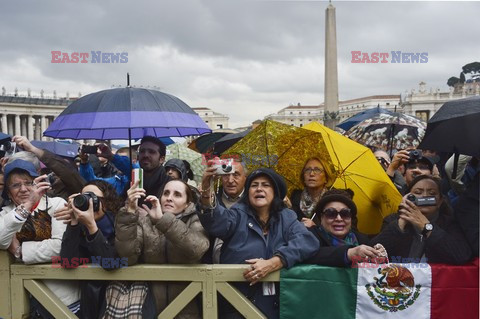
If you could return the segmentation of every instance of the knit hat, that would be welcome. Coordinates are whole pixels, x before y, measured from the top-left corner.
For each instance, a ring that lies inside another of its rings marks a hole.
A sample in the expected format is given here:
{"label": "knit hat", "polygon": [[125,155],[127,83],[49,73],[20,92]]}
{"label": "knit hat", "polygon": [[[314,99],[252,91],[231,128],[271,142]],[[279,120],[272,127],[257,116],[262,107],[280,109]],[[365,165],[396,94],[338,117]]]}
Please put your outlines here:
{"label": "knit hat", "polygon": [[247,178],[245,186],[246,191],[245,194],[248,194],[248,190],[251,184],[254,179],[260,176],[266,176],[273,182],[274,186],[274,194],[283,200],[287,193],[287,186],[283,177],[270,168],[260,168],[251,172]]}
{"label": "knit hat", "polygon": [[187,182],[188,178],[187,174],[187,170],[183,161],[179,159],[170,159],[164,164],[165,169],[172,168],[176,169],[180,174],[180,178],[184,181]]}
{"label": "knit hat", "polygon": [[335,202],[340,202],[346,205],[351,211],[352,219],[356,219],[357,209],[355,204],[352,199],[354,194],[351,189],[332,189],[325,192],[318,203],[314,210],[318,217],[323,213],[325,207],[328,203]]}
{"label": "knit hat", "polygon": [[31,162],[19,159],[17,159],[7,164],[4,168],[4,181],[5,185],[2,194],[3,199],[8,199],[8,188],[6,183],[10,174],[14,171],[16,170],[20,171],[24,171],[34,178],[39,176],[39,175],[34,166]]}

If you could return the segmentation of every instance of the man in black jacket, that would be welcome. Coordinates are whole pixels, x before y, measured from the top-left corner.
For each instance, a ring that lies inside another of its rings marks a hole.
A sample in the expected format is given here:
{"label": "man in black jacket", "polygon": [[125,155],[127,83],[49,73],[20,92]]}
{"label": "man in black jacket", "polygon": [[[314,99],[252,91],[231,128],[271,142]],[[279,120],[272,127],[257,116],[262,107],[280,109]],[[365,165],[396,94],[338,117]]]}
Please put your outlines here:
{"label": "man in black jacket", "polygon": [[169,178],[162,164],[164,163],[166,152],[166,147],[158,138],[151,136],[145,136],[141,141],[138,151],[138,161],[140,166],[144,172],[144,176],[143,185],[147,195],[156,195],[159,199],[161,195],[161,191]]}

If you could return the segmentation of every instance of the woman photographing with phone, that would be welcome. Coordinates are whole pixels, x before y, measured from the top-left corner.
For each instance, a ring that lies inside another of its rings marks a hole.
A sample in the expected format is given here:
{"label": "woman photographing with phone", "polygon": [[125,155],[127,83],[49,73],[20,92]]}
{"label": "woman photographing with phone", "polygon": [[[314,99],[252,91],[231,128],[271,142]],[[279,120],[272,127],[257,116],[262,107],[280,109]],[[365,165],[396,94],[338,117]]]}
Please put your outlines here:
{"label": "woman photographing with phone", "polygon": [[[128,265],[133,265],[139,263],[162,264],[195,264],[200,263],[202,257],[209,247],[209,239],[197,216],[193,193],[188,185],[180,180],[173,180],[166,183],[160,199],[152,195],[145,197],[146,193],[145,189],[138,187],[138,180],[127,192],[128,198],[126,206],[120,210],[116,220],[116,246],[119,256],[128,258]],[[143,297],[143,311],[138,314],[144,317],[156,317],[179,294],[186,288],[187,284],[179,282],[155,282],[150,284],[142,283],[134,283]],[[113,286],[111,290],[107,289],[107,318],[114,318],[119,312],[113,303],[119,297],[116,292],[117,288]],[[201,313],[197,304],[193,300],[181,311],[177,318],[201,318]],[[148,298],[148,294],[155,299],[156,309],[146,309],[152,306]],[[138,205],[138,199],[145,198],[145,202],[151,204],[151,208],[146,204]],[[128,306],[120,310],[124,312],[128,311]],[[117,284],[127,286],[123,282]]]}
{"label": "woman photographing with phone", "polygon": [[408,258],[409,262],[419,262],[457,264],[463,264],[469,261],[472,255],[471,250],[460,228],[454,218],[451,210],[442,195],[440,182],[437,178],[427,175],[420,175],[413,180],[406,196],[405,195],[397,213],[387,217],[385,221],[389,222],[383,229],[381,233],[372,239],[373,244],[379,243],[383,245],[390,256],[398,258]]}

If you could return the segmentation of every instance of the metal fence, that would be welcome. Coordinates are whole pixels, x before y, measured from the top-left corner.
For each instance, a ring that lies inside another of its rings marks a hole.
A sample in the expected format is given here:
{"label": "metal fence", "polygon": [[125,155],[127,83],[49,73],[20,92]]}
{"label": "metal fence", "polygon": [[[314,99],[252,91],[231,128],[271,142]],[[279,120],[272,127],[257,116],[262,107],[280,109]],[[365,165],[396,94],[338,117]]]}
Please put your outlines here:
{"label": "metal fence", "polygon": [[[42,279],[73,280],[165,281],[178,281],[191,282],[186,288],[157,318],[173,318],[194,298],[201,292],[203,317],[217,319],[217,291],[224,297],[246,318],[266,318],[261,312],[233,286],[228,282],[244,282],[243,271],[249,266],[245,265],[154,265],[148,264],[132,266],[111,271],[106,271],[99,267],[89,266],[85,268],[69,269],[54,268],[51,264],[34,265],[12,264],[12,258],[4,251],[0,251],[0,318],[27,318],[29,308],[28,293],[33,295],[55,318],[76,318],[42,281]],[[279,281],[281,272],[277,271],[262,279],[262,281]]]}

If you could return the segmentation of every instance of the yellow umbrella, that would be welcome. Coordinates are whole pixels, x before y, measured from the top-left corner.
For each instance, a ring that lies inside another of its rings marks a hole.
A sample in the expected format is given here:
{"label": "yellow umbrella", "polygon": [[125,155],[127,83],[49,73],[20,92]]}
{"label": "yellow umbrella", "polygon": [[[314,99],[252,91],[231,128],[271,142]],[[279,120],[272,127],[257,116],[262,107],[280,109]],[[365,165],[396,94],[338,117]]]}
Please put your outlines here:
{"label": "yellow umbrella", "polygon": [[336,188],[350,188],[355,192],[354,199],[358,209],[358,229],[362,232],[368,234],[374,234],[379,232],[383,218],[388,215],[396,211],[402,197],[374,156],[370,149],[356,142],[349,139],[317,122],[313,122],[303,127],[314,132],[321,133],[331,159],[335,168],[336,178],[332,186]]}
{"label": "yellow umbrella", "polygon": [[325,164],[325,168],[330,177],[335,173],[333,162],[330,159],[322,134],[313,132],[296,127],[280,123],[275,121],[267,120],[258,126],[230,148],[223,153],[222,157],[226,157],[230,156],[241,157],[250,171],[260,167],[270,167],[285,177],[287,184],[289,194],[294,189],[298,188],[303,189],[303,185],[300,179],[300,175],[306,160],[311,157],[319,157]]}

